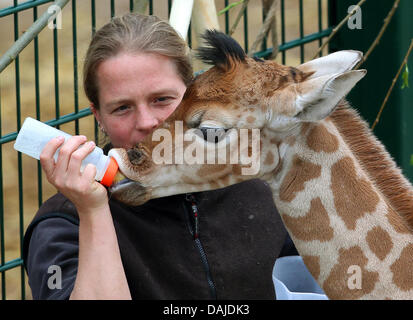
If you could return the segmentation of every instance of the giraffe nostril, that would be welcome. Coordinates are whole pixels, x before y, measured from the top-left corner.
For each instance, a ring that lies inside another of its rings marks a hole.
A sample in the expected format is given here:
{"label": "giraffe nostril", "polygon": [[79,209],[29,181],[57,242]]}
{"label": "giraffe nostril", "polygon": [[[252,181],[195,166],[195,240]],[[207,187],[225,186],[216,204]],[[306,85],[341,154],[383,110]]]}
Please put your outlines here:
{"label": "giraffe nostril", "polygon": [[134,148],[129,150],[128,149],[127,154],[128,158],[131,163],[131,164],[136,165],[140,164],[142,162],[143,158],[143,152],[136,148]]}

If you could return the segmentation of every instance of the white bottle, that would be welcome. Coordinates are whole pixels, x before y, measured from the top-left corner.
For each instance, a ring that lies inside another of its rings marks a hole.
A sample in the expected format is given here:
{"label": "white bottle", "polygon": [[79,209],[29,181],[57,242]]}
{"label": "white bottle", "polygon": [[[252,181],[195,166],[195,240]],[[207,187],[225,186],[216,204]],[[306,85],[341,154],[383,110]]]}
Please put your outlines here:
{"label": "white bottle", "polygon": [[[69,139],[71,135],[32,118],[28,117],[25,120],[18,134],[14,147],[17,150],[38,160],[43,149],[48,142],[52,139],[61,136],[65,138],[65,141]],[[96,146],[94,150],[82,161],[81,170],[82,172],[86,165],[90,163],[96,166],[96,173],[95,180],[99,181],[106,186],[110,186],[118,170],[118,164],[114,158],[104,155],[102,149]],[[60,147],[56,152],[54,156],[55,162],[57,159]]]}

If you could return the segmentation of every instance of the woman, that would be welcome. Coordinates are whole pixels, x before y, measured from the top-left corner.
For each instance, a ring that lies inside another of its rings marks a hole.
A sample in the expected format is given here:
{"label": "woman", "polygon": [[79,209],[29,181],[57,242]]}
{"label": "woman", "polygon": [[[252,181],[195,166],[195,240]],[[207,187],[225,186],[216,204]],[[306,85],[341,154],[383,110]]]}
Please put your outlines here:
{"label": "woman", "polygon": [[[94,180],[95,168],[91,164],[80,173],[80,162],[91,152],[95,145],[83,136],[76,136],[64,143],[59,137],[49,142],[42,152],[40,162],[48,180],[60,192],[44,203],[26,232],[24,244],[24,258],[33,295],[37,299],[201,299],[220,298],[224,299],[275,298],[271,275],[272,267],[284,244],[286,233],[273,203],[271,193],[265,184],[257,180],[243,183],[219,190],[154,199],[139,207],[128,207],[109,198],[106,189]],[[192,70],[186,44],[168,24],[153,16],[129,14],[114,19],[95,34],[87,53],[84,66],[84,87],[92,109],[101,129],[112,142],[104,150],[114,147],[131,148],[162,123],[178,106],[192,78]],[[50,271],[50,265],[62,271],[59,277]],[[58,159],[54,163],[53,154],[61,146]]]}

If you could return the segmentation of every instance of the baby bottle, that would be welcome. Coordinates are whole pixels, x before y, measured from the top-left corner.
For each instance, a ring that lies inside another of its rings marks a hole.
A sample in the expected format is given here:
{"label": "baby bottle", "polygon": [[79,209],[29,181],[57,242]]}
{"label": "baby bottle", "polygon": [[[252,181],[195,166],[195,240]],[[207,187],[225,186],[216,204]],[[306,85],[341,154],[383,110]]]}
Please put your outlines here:
{"label": "baby bottle", "polygon": [[[14,149],[34,158],[38,160],[43,149],[48,142],[52,139],[60,136],[64,137],[66,142],[71,136],[71,135],[32,118],[28,117],[25,120],[18,134],[16,141],[14,145]],[[95,180],[106,186],[111,186],[118,171],[118,164],[114,158],[104,155],[102,149],[96,146],[92,152],[82,161],[81,168],[81,172],[89,162],[97,167]],[[60,148],[55,152],[54,158],[56,162]]]}

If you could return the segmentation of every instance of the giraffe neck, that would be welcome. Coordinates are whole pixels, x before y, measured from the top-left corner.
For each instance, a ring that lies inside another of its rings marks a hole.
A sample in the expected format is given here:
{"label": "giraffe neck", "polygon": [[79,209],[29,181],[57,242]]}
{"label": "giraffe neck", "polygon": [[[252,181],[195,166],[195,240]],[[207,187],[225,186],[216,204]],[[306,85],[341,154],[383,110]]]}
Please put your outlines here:
{"label": "giraffe neck", "polygon": [[311,273],[330,298],[345,299],[354,299],[373,298],[377,299],[394,298],[413,298],[413,276],[410,270],[413,262],[413,236],[401,217],[397,214],[388,198],[383,195],[350,148],[333,122],[328,119],[316,124],[304,124],[293,145],[279,146],[286,149],[280,170],[269,182],[273,191],[274,201],[289,232],[299,252]]}

